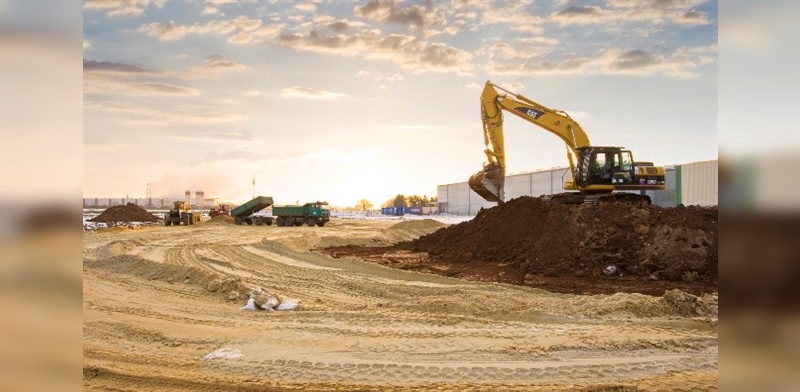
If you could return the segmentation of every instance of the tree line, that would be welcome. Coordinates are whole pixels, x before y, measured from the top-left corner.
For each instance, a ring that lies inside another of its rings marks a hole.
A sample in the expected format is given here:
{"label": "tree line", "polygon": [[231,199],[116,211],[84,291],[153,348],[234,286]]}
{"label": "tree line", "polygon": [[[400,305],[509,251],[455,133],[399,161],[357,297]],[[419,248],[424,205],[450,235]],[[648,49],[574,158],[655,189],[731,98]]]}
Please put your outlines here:
{"label": "tree line", "polygon": [[[389,207],[404,207],[433,206],[438,200],[438,196],[416,195],[406,196],[402,194],[399,194],[394,197],[389,199],[379,206],[382,208]],[[353,208],[359,211],[366,211],[374,209],[374,205],[369,199],[360,199]]]}

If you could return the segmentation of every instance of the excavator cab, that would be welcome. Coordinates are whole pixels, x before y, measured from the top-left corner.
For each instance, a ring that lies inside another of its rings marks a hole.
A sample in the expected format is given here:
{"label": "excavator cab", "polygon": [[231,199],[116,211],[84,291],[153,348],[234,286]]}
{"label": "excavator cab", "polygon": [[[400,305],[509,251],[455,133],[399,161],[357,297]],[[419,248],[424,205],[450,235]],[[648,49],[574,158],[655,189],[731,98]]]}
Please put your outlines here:
{"label": "excavator cab", "polygon": [[577,181],[576,182],[579,188],[583,188],[594,185],[610,185],[615,182],[614,180],[619,177],[630,177],[630,168],[626,171],[625,167],[622,163],[624,160],[630,162],[630,151],[625,151],[627,158],[623,158],[621,147],[584,147],[578,149],[579,158],[578,159]]}
{"label": "excavator cab", "polygon": [[663,168],[653,166],[652,162],[634,162],[632,152],[621,147],[597,146],[588,146],[576,149],[579,154],[577,172],[577,186],[583,193],[602,193],[619,190],[665,189],[665,177]]}

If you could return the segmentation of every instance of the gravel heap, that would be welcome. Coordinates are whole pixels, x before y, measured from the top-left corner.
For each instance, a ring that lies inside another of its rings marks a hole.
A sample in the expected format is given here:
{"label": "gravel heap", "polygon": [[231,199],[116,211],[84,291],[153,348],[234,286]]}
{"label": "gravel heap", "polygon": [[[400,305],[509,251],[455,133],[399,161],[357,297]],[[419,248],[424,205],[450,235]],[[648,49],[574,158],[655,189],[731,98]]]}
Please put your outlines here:
{"label": "gravel heap", "polygon": [[162,219],[151,214],[143,208],[132,203],[128,203],[125,205],[113,206],[105,210],[99,215],[89,220],[91,222],[101,222],[105,223],[124,222],[155,222]]}

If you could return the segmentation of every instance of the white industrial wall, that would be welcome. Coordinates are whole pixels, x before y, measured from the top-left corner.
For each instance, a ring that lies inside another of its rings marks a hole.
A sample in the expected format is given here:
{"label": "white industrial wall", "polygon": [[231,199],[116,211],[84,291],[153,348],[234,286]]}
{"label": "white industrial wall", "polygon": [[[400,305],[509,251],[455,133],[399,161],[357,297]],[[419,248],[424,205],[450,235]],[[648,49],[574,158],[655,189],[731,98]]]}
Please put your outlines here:
{"label": "white industrial wall", "polygon": [[[563,179],[572,178],[568,168],[564,167],[536,172],[508,175],[505,181],[505,199],[509,200],[523,196],[538,196],[563,192]],[[439,205],[439,212],[457,215],[475,215],[482,208],[492,208],[498,203],[488,202],[470,189],[467,182],[453,184],[441,185],[437,187],[437,194]]]}
{"label": "white industrial wall", "polygon": [[678,188],[680,189],[679,204],[690,205],[709,206],[718,205],[718,160],[713,160],[679,165],[677,170],[679,171],[680,184]]}
{"label": "white industrial wall", "polygon": [[442,185],[437,187],[437,193],[439,209],[439,213],[445,213],[457,215],[474,215],[482,208],[490,208],[496,206],[496,203],[487,201],[471,190],[466,182],[462,183]]}
{"label": "white industrial wall", "polygon": [[653,205],[664,207],[673,207],[677,205],[676,186],[676,169],[673,167],[665,167],[665,175],[666,189],[662,190],[653,190],[645,191],[645,194],[649,196]]}
{"label": "white industrial wall", "polygon": [[[717,160],[678,165],[665,168],[666,190],[644,192],[651,198],[653,204],[664,207],[673,207],[680,203],[706,206],[717,205]],[[540,171],[506,176],[505,200],[509,200],[523,196],[536,196],[563,193],[563,181],[571,177],[568,167],[563,167]],[[490,208],[497,204],[487,202],[469,188],[467,182],[437,186],[439,212],[457,215],[475,215],[480,208]]]}

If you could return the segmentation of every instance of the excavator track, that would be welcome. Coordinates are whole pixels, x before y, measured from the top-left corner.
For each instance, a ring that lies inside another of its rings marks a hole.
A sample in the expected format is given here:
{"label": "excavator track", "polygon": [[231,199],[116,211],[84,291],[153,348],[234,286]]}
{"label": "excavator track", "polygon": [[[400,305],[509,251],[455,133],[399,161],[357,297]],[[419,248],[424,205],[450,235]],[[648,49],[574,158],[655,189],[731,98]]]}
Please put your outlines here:
{"label": "excavator track", "polygon": [[579,205],[579,204],[592,206],[612,203],[625,204],[635,207],[646,207],[652,203],[649,196],[631,193],[615,193],[593,194],[567,193],[559,193],[561,194],[547,195],[542,196],[542,199],[565,204]]}

